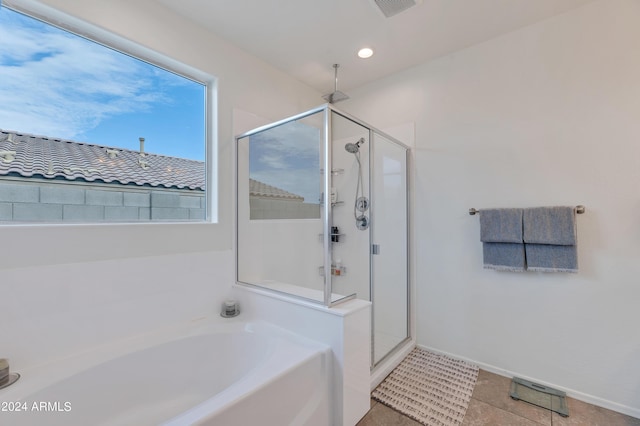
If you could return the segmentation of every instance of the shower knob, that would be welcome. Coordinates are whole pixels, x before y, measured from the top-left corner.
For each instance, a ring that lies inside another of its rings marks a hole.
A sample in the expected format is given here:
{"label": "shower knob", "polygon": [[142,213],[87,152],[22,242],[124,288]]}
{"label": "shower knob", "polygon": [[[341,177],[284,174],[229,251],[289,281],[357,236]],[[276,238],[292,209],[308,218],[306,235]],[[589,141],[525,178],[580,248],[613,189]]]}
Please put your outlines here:
{"label": "shower knob", "polygon": [[369,202],[367,198],[365,197],[358,197],[356,201],[356,209],[361,212],[364,212],[368,210],[369,206]]}
{"label": "shower knob", "polygon": [[356,227],[360,230],[364,230],[368,229],[369,225],[369,220],[367,216],[365,215],[361,215],[356,218]]}

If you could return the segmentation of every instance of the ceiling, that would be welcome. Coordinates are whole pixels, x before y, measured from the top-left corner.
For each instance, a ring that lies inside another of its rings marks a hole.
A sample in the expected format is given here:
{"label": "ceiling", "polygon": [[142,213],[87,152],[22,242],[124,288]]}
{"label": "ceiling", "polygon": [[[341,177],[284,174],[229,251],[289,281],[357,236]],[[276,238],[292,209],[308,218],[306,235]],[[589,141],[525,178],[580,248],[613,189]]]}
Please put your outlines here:
{"label": "ceiling", "polygon": [[[490,39],[578,7],[594,0],[420,0],[419,4],[387,19],[371,0],[156,0],[177,13],[197,22],[242,49],[323,93],[333,92],[334,86],[332,63],[339,63],[338,89],[345,92],[351,89],[418,64]],[[356,54],[358,49],[365,46],[373,47],[375,55],[368,59],[359,59]]]}

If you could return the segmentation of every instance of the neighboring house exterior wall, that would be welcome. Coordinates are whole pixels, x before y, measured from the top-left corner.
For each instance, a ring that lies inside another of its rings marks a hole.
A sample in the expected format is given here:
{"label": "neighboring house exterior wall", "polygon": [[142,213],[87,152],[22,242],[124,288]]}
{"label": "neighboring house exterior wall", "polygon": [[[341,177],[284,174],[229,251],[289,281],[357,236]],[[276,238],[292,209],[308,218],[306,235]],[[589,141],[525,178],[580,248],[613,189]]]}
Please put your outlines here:
{"label": "neighboring house exterior wall", "polygon": [[273,219],[320,219],[320,205],[305,203],[299,200],[282,199],[266,197],[261,197],[250,195],[250,220]]}
{"label": "neighboring house exterior wall", "polygon": [[[320,219],[320,204],[304,203],[304,197],[285,190],[279,187],[267,184],[261,181],[249,177],[249,186],[248,184],[250,220],[279,219]],[[237,196],[242,196],[244,190]]]}
{"label": "neighboring house exterior wall", "polygon": [[[205,163],[200,161],[67,140],[10,131],[0,129],[0,222],[27,222],[36,223],[200,221],[206,220],[205,179]],[[304,197],[254,179],[249,179],[251,219],[320,219],[320,205],[304,203]]]}
{"label": "neighboring house exterior wall", "polygon": [[205,208],[205,162],[123,149],[4,130],[0,130],[0,222],[56,223],[93,222],[205,221],[206,217]]}
{"label": "neighboring house exterior wall", "polygon": [[0,177],[0,221],[5,222],[123,222],[168,221],[201,221],[205,219],[205,197],[203,190],[158,188],[145,186],[80,183],[65,181],[58,182],[34,178],[16,178]]}

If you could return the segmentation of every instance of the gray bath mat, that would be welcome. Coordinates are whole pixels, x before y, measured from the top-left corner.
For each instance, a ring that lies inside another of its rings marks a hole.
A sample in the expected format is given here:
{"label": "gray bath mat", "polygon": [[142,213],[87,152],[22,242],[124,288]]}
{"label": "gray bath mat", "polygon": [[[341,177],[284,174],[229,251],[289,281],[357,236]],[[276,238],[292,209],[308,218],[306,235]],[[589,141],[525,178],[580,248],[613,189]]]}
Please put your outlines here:
{"label": "gray bath mat", "polygon": [[389,375],[371,394],[374,399],[408,416],[425,425],[432,426],[456,426],[461,424],[467,409],[478,376],[479,368],[472,364],[446,356],[433,353],[416,347]]}

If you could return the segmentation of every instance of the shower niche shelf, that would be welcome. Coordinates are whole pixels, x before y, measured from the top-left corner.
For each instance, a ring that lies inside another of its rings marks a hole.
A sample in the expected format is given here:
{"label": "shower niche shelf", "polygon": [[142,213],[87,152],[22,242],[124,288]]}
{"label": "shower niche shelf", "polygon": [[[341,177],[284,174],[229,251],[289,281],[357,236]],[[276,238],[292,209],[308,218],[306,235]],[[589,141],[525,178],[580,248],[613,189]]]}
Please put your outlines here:
{"label": "shower niche shelf", "polygon": [[[330,242],[334,243],[337,242],[342,242],[343,238],[347,235],[343,233],[331,233],[330,236]],[[322,242],[324,238],[324,234],[318,234],[319,240],[321,242]]]}
{"label": "shower niche shelf", "polygon": [[[335,201],[337,202],[332,202],[331,205],[333,207],[344,204],[344,201]],[[320,206],[324,206],[324,202],[322,202],[321,201]]]}
{"label": "shower niche shelf", "polygon": [[[342,168],[338,168],[340,169],[331,169],[331,175],[337,176],[338,175],[344,174],[345,170]],[[320,169],[321,176],[322,175],[324,175],[324,169]]]}
{"label": "shower niche shelf", "polygon": [[[346,274],[347,269],[343,266],[337,267],[333,265],[331,267],[331,275],[334,276],[341,276]],[[324,269],[323,265],[318,268],[319,270],[319,275],[323,277],[325,276]]]}
{"label": "shower niche shelf", "polygon": [[[340,233],[339,228],[340,227],[334,226],[332,228],[331,226],[330,241],[333,242],[339,242],[343,239],[346,234],[342,233]],[[324,239],[324,234],[322,233],[320,234],[319,235],[319,240],[321,243]]]}

